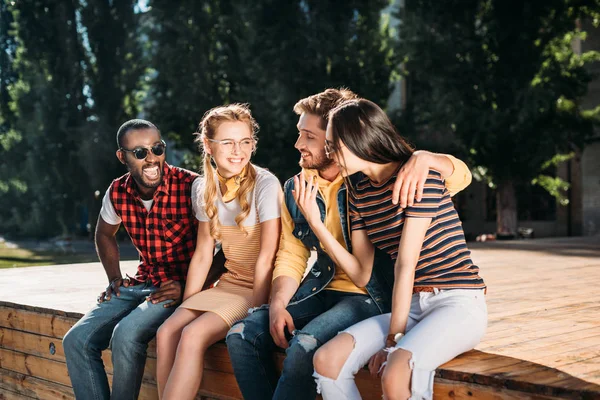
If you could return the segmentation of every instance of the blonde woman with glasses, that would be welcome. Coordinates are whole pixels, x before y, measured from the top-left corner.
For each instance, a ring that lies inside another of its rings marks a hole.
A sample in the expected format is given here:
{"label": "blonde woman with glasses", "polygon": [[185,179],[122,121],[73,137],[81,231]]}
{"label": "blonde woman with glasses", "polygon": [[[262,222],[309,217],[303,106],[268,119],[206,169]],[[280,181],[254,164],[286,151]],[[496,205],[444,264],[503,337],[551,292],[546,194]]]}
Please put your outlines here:
{"label": "blonde woman with glasses", "polygon": [[[196,217],[199,221],[196,251],[190,264],[182,305],[159,329],[157,337],[157,378],[159,397],[165,399],[194,399],[201,383],[205,350],[211,345],[224,338],[232,324],[248,315],[248,309],[267,303],[272,270],[280,234],[280,221],[281,189],[278,179],[268,171],[252,164],[250,158],[256,148],[258,126],[253,118],[247,105],[233,104],[215,108],[207,112],[200,123],[197,141],[204,154],[204,176],[197,188],[196,197],[200,203]],[[216,240],[220,242],[225,255],[227,272],[222,276],[216,287],[201,291],[211,264]]]}

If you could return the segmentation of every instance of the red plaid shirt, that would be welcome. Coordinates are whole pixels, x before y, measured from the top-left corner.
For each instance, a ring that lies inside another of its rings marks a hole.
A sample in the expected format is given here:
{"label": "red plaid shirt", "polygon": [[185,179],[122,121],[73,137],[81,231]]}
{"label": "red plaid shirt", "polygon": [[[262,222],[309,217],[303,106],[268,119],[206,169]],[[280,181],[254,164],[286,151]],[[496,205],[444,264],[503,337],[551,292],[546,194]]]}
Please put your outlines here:
{"label": "red plaid shirt", "polygon": [[149,213],[143,205],[135,183],[129,173],[113,181],[110,188],[110,198],[113,205],[140,256],[140,264],[134,279],[141,282],[151,279],[152,283],[157,286],[162,282],[168,280],[185,281],[189,264],[195,249],[198,222],[193,213],[191,192],[193,182],[199,175],[190,171],[170,166],[165,162],[163,170],[163,181],[154,194],[153,203]]}

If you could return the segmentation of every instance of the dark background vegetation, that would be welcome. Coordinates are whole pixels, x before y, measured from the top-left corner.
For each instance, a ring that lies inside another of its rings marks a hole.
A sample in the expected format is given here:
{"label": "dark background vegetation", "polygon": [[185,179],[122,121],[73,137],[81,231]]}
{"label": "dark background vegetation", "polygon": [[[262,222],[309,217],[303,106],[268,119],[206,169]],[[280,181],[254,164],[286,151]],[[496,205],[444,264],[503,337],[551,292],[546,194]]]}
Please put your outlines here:
{"label": "dark background vegetation", "polygon": [[197,170],[199,163],[192,135],[205,110],[227,102],[249,102],[262,130],[255,162],[272,170],[282,181],[297,171],[296,116],[291,109],[297,100],[330,87],[345,86],[385,107],[402,76],[403,108],[387,110],[401,131],[418,147],[450,152],[466,159],[482,179],[498,189],[499,230],[515,231],[517,207],[515,188],[535,183],[560,199],[565,184],[552,175],[553,166],[569,157],[571,151],[582,148],[598,120],[598,110],[581,110],[580,103],[592,78],[585,64],[599,60],[596,52],[578,54],[571,43],[584,36],[582,22],[597,26],[600,1],[549,0],[545,1],[406,0],[403,9],[380,0],[258,0],[250,2],[235,0],[5,0],[0,2],[0,234],[34,237],[84,233],[93,228],[102,197],[111,180],[125,172],[114,155],[116,129],[128,118],[143,117],[157,124],[169,142],[169,155],[175,163]]}

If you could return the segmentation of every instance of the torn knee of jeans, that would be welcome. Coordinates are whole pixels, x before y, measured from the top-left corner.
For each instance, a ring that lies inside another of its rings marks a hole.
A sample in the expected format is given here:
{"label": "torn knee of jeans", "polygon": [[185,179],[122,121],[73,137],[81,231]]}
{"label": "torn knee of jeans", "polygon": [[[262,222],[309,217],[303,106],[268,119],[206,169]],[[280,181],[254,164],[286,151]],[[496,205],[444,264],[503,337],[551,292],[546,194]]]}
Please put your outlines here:
{"label": "torn knee of jeans", "polygon": [[322,383],[323,381],[334,382],[335,380],[328,377],[322,375],[315,371],[314,371],[313,375],[312,375],[315,381],[316,385],[316,389],[318,394],[321,394]]}
{"label": "torn knee of jeans", "polygon": [[297,342],[304,351],[308,353],[314,351],[317,347],[318,343],[316,338],[312,335],[304,333],[299,331],[294,331],[294,337]]}
{"label": "torn knee of jeans", "polygon": [[378,373],[380,373],[384,370],[388,363],[390,355],[392,354],[398,350],[402,350],[410,354],[412,356],[409,360],[409,366],[410,370],[414,370],[414,355],[409,351],[400,347],[386,347],[388,348],[384,348],[384,351],[388,353],[386,360],[386,361],[383,362],[378,371]]}
{"label": "torn knee of jeans", "polygon": [[[414,355],[411,352],[411,357],[408,362],[411,373],[411,396],[409,400],[428,400],[433,398],[433,391],[435,371],[420,368]],[[392,350],[387,352],[391,353],[400,348],[395,348]],[[408,352],[408,350],[403,349],[403,350]]]}
{"label": "torn knee of jeans", "polygon": [[244,339],[245,339],[244,335],[244,331],[245,325],[243,322],[239,322],[235,324],[234,324],[230,330],[228,332],[226,336],[226,341],[231,335],[235,334],[239,334],[243,340]]}
{"label": "torn knee of jeans", "polygon": [[248,310],[248,316],[256,311],[267,309],[269,309],[269,304],[263,304],[263,305],[256,307],[252,307],[249,309]]}

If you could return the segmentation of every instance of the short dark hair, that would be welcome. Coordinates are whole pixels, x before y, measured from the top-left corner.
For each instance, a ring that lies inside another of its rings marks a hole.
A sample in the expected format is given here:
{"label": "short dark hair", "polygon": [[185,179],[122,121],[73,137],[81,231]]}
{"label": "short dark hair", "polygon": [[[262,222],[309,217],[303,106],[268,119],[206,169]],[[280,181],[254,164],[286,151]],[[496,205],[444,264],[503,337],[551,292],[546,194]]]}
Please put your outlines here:
{"label": "short dark hair", "polygon": [[127,132],[131,130],[146,129],[154,129],[160,133],[159,129],[152,123],[146,120],[140,119],[132,119],[122,124],[118,130],[116,138],[118,147],[122,149],[122,142],[123,138]]}
{"label": "short dark hair", "polygon": [[324,131],[326,128],[330,111],[332,110],[345,101],[359,98],[358,96],[350,90],[345,88],[336,89],[330,88],[322,92],[300,100],[294,105],[294,112],[298,115],[305,113],[316,115],[321,118],[320,126]]}

